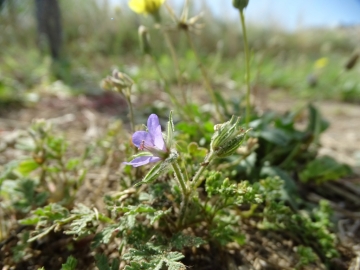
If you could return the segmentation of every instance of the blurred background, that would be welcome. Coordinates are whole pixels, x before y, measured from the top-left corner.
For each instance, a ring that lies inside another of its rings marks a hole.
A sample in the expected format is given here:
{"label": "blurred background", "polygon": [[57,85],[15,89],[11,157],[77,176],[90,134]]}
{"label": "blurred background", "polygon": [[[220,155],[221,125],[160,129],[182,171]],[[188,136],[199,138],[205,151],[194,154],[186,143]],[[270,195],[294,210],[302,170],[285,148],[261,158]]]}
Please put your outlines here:
{"label": "blurred background", "polygon": [[[36,0],[32,1],[14,0],[0,0],[0,7],[0,101],[4,104],[14,102],[30,102],[38,100],[40,91],[59,91],[74,94],[97,94],[101,92],[99,82],[115,66],[130,73],[135,79],[156,79],[156,73],[146,69],[148,63],[141,61],[137,30],[140,23],[151,27],[153,18],[136,15],[128,8],[126,0]],[[360,101],[360,85],[357,67],[347,68],[347,63],[355,58],[356,63],[360,41],[360,0],[339,1],[335,0],[296,1],[276,0],[251,0],[245,12],[249,30],[249,40],[253,55],[252,65],[254,77],[252,84],[256,87],[280,90],[297,97],[311,98],[315,95],[319,98],[356,102]],[[204,26],[195,39],[204,59],[216,72],[215,81],[239,88],[243,86],[242,49],[243,44],[238,15],[231,1],[206,0],[208,1],[192,1],[192,15],[197,15],[202,9]],[[165,46],[157,31],[150,29],[153,51],[159,58],[163,66],[171,65]],[[187,50],[186,40],[179,34],[173,33],[173,37],[184,66],[194,57]],[[199,82],[200,78],[197,72],[192,73],[191,70],[183,75],[189,83]],[[180,15],[183,0],[170,0],[166,2]],[[166,69],[170,78],[176,78],[171,69]],[[239,65],[236,69],[232,68],[234,61]],[[319,90],[314,92],[314,85]]]}

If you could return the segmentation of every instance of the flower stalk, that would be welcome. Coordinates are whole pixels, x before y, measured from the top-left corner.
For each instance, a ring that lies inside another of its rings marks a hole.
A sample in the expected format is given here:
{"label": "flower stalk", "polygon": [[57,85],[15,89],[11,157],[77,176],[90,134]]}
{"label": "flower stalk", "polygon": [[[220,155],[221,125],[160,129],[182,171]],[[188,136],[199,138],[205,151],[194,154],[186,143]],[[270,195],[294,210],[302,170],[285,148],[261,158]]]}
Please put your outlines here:
{"label": "flower stalk", "polygon": [[203,77],[205,86],[214,104],[216,113],[218,117],[218,119],[222,121],[223,119],[223,117],[221,113],[220,112],[219,105],[216,98],[215,93],[212,87],[206,70],[204,66],[201,61],[194,44],[193,42],[190,34],[189,31],[185,31],[187,38],[189,44],[191,49],[193,52],[199,67],[201,71],[202,77]]}
{"label": "flower stalk", "polygon": [[205,170],[213,159],[215,158],[216,154],[214,151],[210,151],[210,153],[206,156],[204,161],[201,165],[199,169],[196,173],[192,180],[191,184],[192,190],[195,190],[200,186],[204,179],[201,178],[202,175]]}
{"label": "flower stalk", "polygon": [[116,69],[112,71],[112,76],[107,76],[107,78],[103,79],[101,83],[101,87],[106,90],[112,90],[121,94],[124,96],[126,101],[129,108],[129,118],[131,127],[131,131],[134,132],[135,131],[134,126],[134,119],[133,106],[131,100],[131,89],[134,82],[129,76],[124,73],[120,72]]}
{"label": "flower stalk", "polygon": [[239,9],[239,11],[241,23],[243,35],[244,49],[245,58],[246,66],[246,90],[247,88],[246,95],[246,117],[245,115],[246,128],[250,127],[249,126],[250,120],[251,101],[250,100],[251,91],[250,82],[250,54],[248,44],[247,34],[245,22],[244,9],[242,8],[243,9]]}
{"label": "flower stalk", "polygon": [[182,192],[183,196],[183,200],[185,196],[186,198],[186,194],[190,192],[188,192],[188,188],[186,182],[186,181],[182,172],[181,168],[179,164],[179,160],[177,159],[176,161],[172,163],[172,167],[174,171],[176,178],[178,181],[180,185]]}
{"label": "flower stalk", "polygon": [[135,126],[134,121],[135,123],[134,117],[133,106],[131,100],[131,89],[129,88],[127,88],[125,92],[125,96],[127,104],[129,108],[129,115],[131,130],[133,133],[135,130]]}
{"label": "flower stalk", "polygon": [[187,104],[187,100],[186,93],[182,88],[183,88],[183,84],[181,72],[178,58],[176,53],[175,48],[167,31],[165,30],[162,31],[167,45],[170,51],[170,53],[173,63],[177,78],[178,84],[178,86],[182,94],[182,97],[185,104]]}

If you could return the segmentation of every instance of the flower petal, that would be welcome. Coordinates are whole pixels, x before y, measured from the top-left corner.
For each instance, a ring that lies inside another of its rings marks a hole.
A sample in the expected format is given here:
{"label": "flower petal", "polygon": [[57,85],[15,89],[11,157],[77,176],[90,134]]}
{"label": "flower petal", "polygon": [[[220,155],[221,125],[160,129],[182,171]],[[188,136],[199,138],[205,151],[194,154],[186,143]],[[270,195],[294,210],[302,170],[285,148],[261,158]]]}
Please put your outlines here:
{"label": "flower petal", "polygon": [[131,0],[128,4],[131,9],[135,12],[138,13],[146,13],[146,2],[143,0]]}
{"label": "flower petal", "polygon": [[147,127],[151,136],[155,146],[160,150],[166,150],[165,143],[162,134],[158,116],[155,114],[151,114],[148,119],[147,123]]}
{"label": "flower petal", "polygon": [[166,151],[166,147],[165,144],[161,130],[161,126],[159,125],[156,129],[154,133],[151,133],[152,137],[153,137],[154,145],[160,150]]}
{"label": "flower petal", "polygon": [[123,164],[130,165],[134,166],[132,167],[137,167],[151,163],[156,162],[161,160],[160,158],[151,156],[143,156],[141,157],[135,158],[135,159],[129,162],[123,162]]}
{"label": "flower petal", "polygon": [[160,127],[159,119],[157,115],[155,114],[151,114],[148,119],[147,122],[147,127],[150,133],[154,132],[159,125]]}
{"label": "flower petal", "polygon": [[137,147],[140,148],[141,145],[144,140],[146,146],[154,147],[155,146],[153,137],[147,132],[145,131],[138,131],[133,134],[132,139],[133,144]]}

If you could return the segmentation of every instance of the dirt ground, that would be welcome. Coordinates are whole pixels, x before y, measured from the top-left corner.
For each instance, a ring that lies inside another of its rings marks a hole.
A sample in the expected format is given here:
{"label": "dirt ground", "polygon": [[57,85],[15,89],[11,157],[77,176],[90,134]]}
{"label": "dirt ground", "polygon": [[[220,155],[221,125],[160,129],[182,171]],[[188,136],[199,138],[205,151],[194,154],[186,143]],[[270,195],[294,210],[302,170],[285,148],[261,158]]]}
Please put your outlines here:
{"label": "dirt ground", "polygon": [[[126,119],[126,114],[127,108],[125,101],[117,95],[112,93],[106,93],[102,96],[84,97],[65,97],[59,98],[55,96],[46,96],[39,102],[32,106],[24,107],[13,109],[4,109],[0,110],[0,133],[5,136],[17,129],[26,129],[33,119],[39,118],[50,119],[56,125],[60,126],[63,130],[71,133],[79,131],[86,132],[86,136],[94,136],[96,131],[95,125],[100,129],[113,118],[119,118]],[[330,126],[326,132],[321,136],[321,142],[322,146],[319,155],[330,155],[338,160],[351,166],[358,172],[360,172],[360,104],[353,104],[331,101],[313,102],[320,110],[324,118],[330,122]],[[306,105],[306,101],[299,101],[293,98],[290,98],[276,92],[274,92],[263,98],[257,98],[257,108],[262,111],[271,110],[283,112]]]}
{"label": "dirt ground", "polygon": [[[65,97],[45,96],[38,102],[30,106],[0,110],[0,153],[0,166],[15,158],[19,158],[22,154],[14,149],[6,150],[6,146],[11,144],[21,132],[25,132],[31,122],[37,118],[49,119],[60,131],[65,133],[71,144],[84,145],[87,141],[97,137],[105,128],[110,121],[117,118],[126,119],[127,108],[125,102],[118,96],[112,93],[107,93],[102,96],[90,97]],[[360,175],[360,105],[356,105],[344,103],[328,102],[317,102],[316,106],[321,110],[322,114],[330,123],[329,129],[322,135],[321,140],[322,147],[320,151],[320,155],[330,155],[339,161],[351,165]],[[357,209],[360,204],[360,179],[357,175],[348,179],[341,179],[335,183],[328,186],[336,193],[340,191],[341,200],[337,199],[331,202],[339,221],[336,230],[342,246],[347,249],[342,258],[347,257],[346,266],[337,269],[348,269],[349,265],[356,266],[360,259],[360,215]],[[270,256],[276,262],[283,251],[283,258],[287,258],[289,247],[286,243],[280,248],[276,236],[266,237],[260,235],[256,236],[251,229],[249,236],[251,240],[243,250],[242,257],[253,262],[254,250],[263,250],[270,254],[265,256],[264,261],[271,262]],[[281,112],[304,106],[306,102],[288,98],[280,97],[276,95],[257,105],[265,112],[268,108]],[[81,190],[87,194],[100,186],[103,188],[102,193],[109,189],[100,185],[95,179],[99,179],[98,175],[93,177],[90,175],[87,184],[91,187]],[[315,189],[309,192],[307,199],[316,202],[323,198],[322,192]],[[267,240],[267,245],[260,242]],[[96,203],[88,201],[84,204]],[[354,205],[349,210],[348,205]],[[273,244],[271,239],[275,240]]]}

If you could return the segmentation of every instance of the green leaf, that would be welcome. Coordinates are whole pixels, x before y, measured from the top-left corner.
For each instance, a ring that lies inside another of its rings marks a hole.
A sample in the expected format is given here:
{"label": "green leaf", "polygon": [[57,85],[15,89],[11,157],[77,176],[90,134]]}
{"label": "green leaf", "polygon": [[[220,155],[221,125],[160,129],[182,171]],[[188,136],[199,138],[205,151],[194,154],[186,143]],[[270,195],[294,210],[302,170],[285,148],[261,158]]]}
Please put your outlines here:
{"label": "green leaf", "polygon": [[140,263],[136,262],[131,262],[129,266],[128,264],[125,268],[125,270],[142,270],[151,269],[151,268],[153,265],[149,263],[144,262]]}
{"label": "green leaf", "polygon": [[185,265],[178,261],[184,258],[185,257],[182,253],[178,252],[171,252],[165,255],[167,256],[162,260],[166,263],[167,267],[168,265],[168,270],[184,270],[186,269]]}
{"label": "green leaf", "polygon": [[[281,169],[277,167],[264,166],[261,170],[260,175],[262,177],[269,177],[269,181],[271,182],[271,178],[275,178],[277,177],[282,180],[283,180],[284,184],[285,185],[278,188],[280,189],[275,189],[275,187],[269,188],[269,193],[272,190],[280,193],[279,194],[281,199],[289,202],[294,209],[297,209],[297,205],[296,198],[298,195],[298,189],[295,180],[290,176],[288,172]],[[276,198],[271,198],[274,199]]]}
{"label": "green leaf", "polygon": [[339,163],[334,159],[328,156],[323,156],[312,161],[308,163],[304,170],[300,174],[300,178],[302,182],[314,181],[319,184],[327,181],[336,180],[340,178],[348,175],[352,173],[352,171],[350,167],[344,164]]}
{"label": "green leaf", "polygon": [[[18,183],[18,187],[15,189],[22,194],[22,198],[18,200],[13,205],[19,210],[23,212],[27,212],[31,209],[33,205],[36,205],[35,200],[36,200],[35,196],[39,195],[35,193],[35,191],[36,185],[34,181],[30,179],[21,179]],[[40,203],[43,198],[43,195],[40,195],[39,200]]]}
{"label": "green leaf", "polygon": [[209,177],[206,177],[205,188],[209,198],[219,193],[224,179],[221,173],[220,172],[213,171],[209,172]]}
{"label": "green leaf", "polygon": [[69,256],[67,259],[67,260],[65,264],[62,264],[62,266],[61,270],[76,270],[77,262],[77,261],[73,256]]}
{"label": "green leaf", "polygon": [[178,250],[182,250],[185,247],[197,247],[197,248],[201,245],[206,244],[206,241],[205,241],[199,237],[189,236],[191,235],[185,235],[181,233],[178,233],[174,235],[171,240],[171,246],[172,246]]}
{"label": "green leaf", "polygon": [[96,254],[95,257],[96,262],[96,266],[97,266],[99,270],[111,270],[109,266],[109,263],[107,257],[103,254]]}
{"label": "green leaf", "polygon": [[2,169],[2,172],[0,172],[0,189],[1,191],[1,187],[4,180],[11,178],[13,178],[14,175],[13,170],[18,167],[18,161],[12,161],[7,164],[6,164],[5,168]]}
{"label": "green leaf", "polygon": [[48,221],[50,222],[63,219],[64,218],[68,217],[69,213],[69,211],[65,208],[60,205],[56,204],[50,204],[42,208],[38,208],[31,212],[31,216],[27,218],[19,220],[19,223],[23,225],[36,225],[40,220],[44,221]]}
{"label": "green leaf", "polygon": [[47,194],[49,193],[43,192],[36,194],[35,199],[34,197],[34,201],[35,205],[40,206],[44,204],[45,204],[46,201],[49,195]]}
{"label": "green leaf", "polygon": [[[151,246],[148,244],[144,246],[143,245],[142,250],[133,249],[129,249],[127,253],[123,255],[123,259],[130,261],[130,266],[128,266],[124,269],[132,270],[145,269],[161,269],[165,263],[168,267],[168,269],[175,270],[185,270],[186,268],[182,263],[178,261],[184,258],[183,254],[179,252],[170,252],[166,250],[166,247],[157,247]],[[146,266],[148,268],[143,268]]]}
{"label": "green leaf", "polygon": [[118,258],[114,258],[111,264],[110,270],[118,270],[120,265],[120,260]]}
{"label": "green leaf", "polygon": [[150,224],[152,225],[161,218],[166,215],[170,213],[172,210],[170,207],[169,209],[165,211],[161,210],[159,210],[153,213],[148,214],[146,217],[150,220]]}
{"label": "green leaf", "polygon": [[34,141],[30,138],[20,138],[17,142],[15,146],[16,149],[27,151],[31,151],[31,152],[35,150],[36,146]]}
{"label": "green leaf", "polygon": [[207,156],[208,150],[205,148],[199,147],[197,143],[193,142],[191,142],[188,146],[188,153],[193,157],[205,158],[206,154]]}
{"label": "green leaf", "polygon": [[146,218],[150,220],[150,224],[152,224],[163,216],[166,215],[171,212],[171,208],[165,211],[161,210],[157,210],[149,205],[141,204],[140,205],[134,206],[116,207],[112,209],[118,211],[116,212],[125,213],[125,216],[137,215],[138,214],[147,214]]}
{"label": "green leaf", "polygon": [[39,164],[32,159],[27,159],[29,160],[25,160],[20,163],[17,169],[22,175],[27,175],[31,172],[35,170],[39,167]]}
{"label": "green leaf", "polygon": [[79,237],[85,236],[94,233],[95,229],[93,222],[97,222],[100,216],[101,215],[97,212],[89,208],[82,204],[78,204],[71,212],[72,215],[76,217],[70,224],[70,228],[68,230],[64,231],[65,234],[74,235],[76,240]]}
{"label": "green leaf", "polygon": [[78,158],[71,158],[73,159],[69,159],[65,166],[67,170],[72,170],[76,168],[80,163],[80,159]]}
{"label": "green leaf", "polygon": [[92,248],[96,248],[100,246],[100,244],[105,244],[109,243],[110,240],[114,232],[115,232],[120,229],[118,224],[114,224],[106,227],[99,233],[95,235],[93,242],[91,246]]}
{"label": "green leaf", "polygon": [[152,213],[156,212],[156,209],[148,205],[142,204],[135,206],[129,205],[131,206],[117,207],[116,208],[117,212],[121,212],[126,214],[127,215],[134,215],[140,213]]}
{"label": "green leaf", "polygon": [[296,247],[296,252],[300,258],[299,257],[299,261],[298,266],[305,266],[310,264],[316,261],[317,260],[317,256],[316,254],[311,247],[307,247],[301,245]]}
{"label": "green leaf", "polygon": [[269,127],[264,130],[260,131],[259,136],[267,141],[279,146],[286,146],[290,142],[290,138],[288,134],[281,129],[275,128],[271,128]]}
{"label": "green leaf", "polygon": [[309,104],[308,107],[309,114],[309,118],[308,122],[307,131],[312,133],[313,134],[315,133],[318,128],[319,133],[320,132],[322,132],[326,130],[329,126],[329,122],[323,119],[319,111],[316,107],[311,104]]}
{"label": "green leaf", "polygon": [[135,187],[139,186],[143,184],[150,183],[154,182],[162,173],[164,173],[168,166],[169,165],[168,162],[162,161],[164,162],[157,163],[145,176],[142,181],[136,184],[135,183]]}

